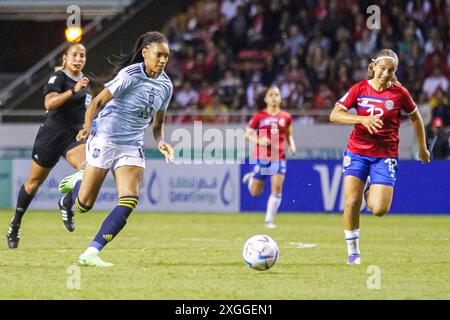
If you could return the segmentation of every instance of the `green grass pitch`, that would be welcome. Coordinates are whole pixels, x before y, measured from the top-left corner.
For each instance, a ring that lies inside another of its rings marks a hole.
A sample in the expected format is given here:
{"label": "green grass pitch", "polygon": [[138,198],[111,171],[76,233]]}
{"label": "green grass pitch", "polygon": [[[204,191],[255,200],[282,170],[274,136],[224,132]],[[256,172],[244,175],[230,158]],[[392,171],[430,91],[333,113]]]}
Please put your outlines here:
{"label": "green grass pitch", "polygon": [[[64,228],[58,212],[31,211],[26,214],[22,227],[22,237],[18,250],[8,250],[5,236],[13,210],[2,210],[0,214],[1,237],[0,250],[0,299],[7,299],[267,299],[450,299],[450,216],[436,216],[388,215],[382,218],[363,215],[361,221],[361,241],[362,264],[358,266],[345,266],[346,254],[341,215],[335,214],[278,214],[277,220],[278,229],[267,230],[262,227],[263,214],[166,213],[134,213],[123,231],[101,254],[104,259],[116,264],[111,268],[80,267],[79,289],[69,289],[73,275],[70,266],[76,266],[78,257],[90,242],[107,212],[94,212],[76,216],[76,232],[68,233]],[[274,238],[280,247],[280,258],[272,269],[262,272],[249,269],[242,259],[242,246],[249,236],[265,233]],[[374,277],[379,275],[379,289],[374,288]],[[300,244],[316,244],[311,248]],[[374,275],[373,267],[380,272]]]}

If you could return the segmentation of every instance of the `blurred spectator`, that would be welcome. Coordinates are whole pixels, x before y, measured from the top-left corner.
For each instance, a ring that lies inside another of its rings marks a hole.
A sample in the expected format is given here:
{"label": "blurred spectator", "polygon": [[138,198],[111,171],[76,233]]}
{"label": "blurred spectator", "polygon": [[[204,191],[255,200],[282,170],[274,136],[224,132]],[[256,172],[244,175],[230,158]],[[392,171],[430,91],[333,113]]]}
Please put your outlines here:
{"label": "blurred spectator", "polygon": [[328,86],[326,83],[321,83],[320,86],[319,90],[315,96],[314,99],[314,105],[313,103],[314,108],[319,109],[328,109],[334,106],[335,101],[335,97],[333,92],[332,91]]}
{"label": "blurred spectator", "polygon": [[202,117],[202,120],[209,123],[227,123],[229,120],[228,108],[225,104],[221,102],[219,96],[215,95],[213,99],[212,103],[204,107],[204,113]]}
{"label": "blurred spectator", "polygon": [[448,79],[446,76],[442,75],[440,68],[436,66],[433,70],[433,74],[425,79],[424,83],[423,84],[422,90],[427,94],[428,98],[431,98],[438,88],[440,88],[445,91],[447,91],[448,87]]}
{"label": "blurred spectator", "polygon": [[429,104],[432,110],[432,114],[433,118],[438,117],[442,119],[444,123],[444,126],[450,126],[450,109],[449,100],[442,88],[438,88],[431,99],[430,98]]}
{"label": "blurred spectator", "polygon": [[182,45],[181,44],[182,35],[181,33],[182,29],[177,18],[178,17],[174,17],[170,19],[168,23],[164,28],[163,32],[166,36],[168,40],[169,44],[169,49],[175,53],[178,53],[181,49]]}
{"label": "blurred spectator", "polygon": [[223,53],[219,53],[216,60],[214,66],[213,64],[212,74],[211,74],[213,81],[217,82],[224,76],[225,72],[229,67],[229,63],[226,57]]}
{"label": "blurred spectator", "polygon": [[428,101],[427,97],[425,93],[421,93],[417,102],[417,106],[420,113],[423,119],[424,125],[426,127],[428,127],[431,123],[432,116],[431,107]]}
{"label": "blurred spectator", "polygon": [[428,0],[409,0],[407,4],[406,9],[408,14],[415,20],[420,23],[423,23],[427,18],[430,13],[431,8],[430,1]]}
{"label": "blurred spectator", "polygon": [[328,13],[328,8],[327,4],[325,0],[319,0],[318,4],[314,7],[314,15],[315,19],[319,21],[323,20],[327,17]]}
{"label": "blurred spectator", "polygon": [[[230,105],[235,102],[236,97],[238,100],[242,96],[243,92],[241,79],[237,77],[232,69],[227,69],[225,72],[224,77],[219,81],[218,86],[218,93],[220,97],[222,102],[229,106]],[[236,109],[243,107],[239,102],[238,106],[231,106]]]}
{"label": "blurred spectator", "polygon": [[260,95],[265,89],[265,87],[261,84],[259,75],[255,74],[252,78],[250,83],[248,85],[246,91],[247,104],[248,108],[255,110],[257,110],[256,101],[256,97]]}
{"label": "blurred spectator", "polygon": [[288,52],[291,57],[295,55],[298,49],[298,47],[304,44],[306,40],[305,37],[300,31],[297,25],[293,24],[289,26],[288,36],[284,42],[284,50]]}
{"label": "blurred spectator", "polygon": [[338,73],[336,79],[333,83],[333,89],[336,94],[340,97],[344,95],[349,88],[353,85],[353,81],[349,78],[349,69],[346,64],[342,64],[339,66]]}
{"label": "blurred spectator", "polygon": [[377,35],[377,31],[370,31],[366,29],[362,32],[362,38],[355,43],[355,51],[357,55],[368,58],[374,56],[374,52],[376,48]]}
{"label": "blurred spectator", "polygon": [[450,153],[450,127],[445,128],[443,120],[439,116],[433,119],[431,127],[428,132],[427,136],[428,148],[432,156],[432,160],[440,160],[449,159]]}
{"label": "blurred spectator", "polygon": [[306,101],[311,99],[311,98],[306,91],[305,86],[301,83],[292,83],[293,87],[290,92],[290,96],[286,99],[287,106],[285,107],[288,109],[296,109],[300,110],[305,108]]}
{"label": "blurred spectator", "polygon": [[264,65],[262,69],[262,76],[261,81],[264,86],[270,86],[274,81],[279,71],[276,66],[274,62],[274,59],[272,55],[270,55],[266,57]]}
{"label": "blurred spectator", "polygon": [[176,93],[175,99],[175,103],[176,103],[178,108],[181,109],[185,110],[189,108],[194,108],[195,110],[198,99],[198,93],[192,86],[190,81],[186,80],[183,85],[181,89]]}
{"label": "blurred spectator", "polygon": [[209,79],[210,77],[210,69],[205,58],[205,54],[201,51],[200,51],[196,53],[190,73],[186,76],[192,81],[193,86],[198,87],[203,79]]}
{"label": "blurred spectator", "polygon": [[292,82],[294,83],[299,82],[305,79],[306,77],[304,70],[299,68],[299,62],[298,60],[295,56],[289,60],[289,65],[285,67],[284,74],[285,77],[288,82]]}
{"label": "blurred spectator", "polygon": [[436,28],[432,28],[429,33],[429,36],[427,41],[425,44],[425,53],[427,54],[431,54],[435,52],[442,51],[443,49],[443,43],[439,34],[439,30]]}
{"label": "blurred spectator", "polygon": [[237,14],[237,10],[239,6],[244,4],[244,1],[240,0],[223,0],[220,9],[220,13],[225,17],[227,21],[231,21]]}
{"label": "blurred spectator", "polygon": [[199,108],[204,109],[213,104],[214,97],[216,92],[215,93],[215,89],[212,85],[211,86],[205,78],[201,83],[201,87],[199,88],[198,97],[198,104]]}
{"label": "blurred spectator", "polygon": [[264,38],[263,29],[265,17],[264,12],[263,5],[257,2],[254,6],[255,13],[254,11],[253,15],[250,11],[251,18],[249,22],[249,28],[247,32],[247,36],[248,38],[247,43],[247,47],[250,47],[258,49],[262,49],[264,44]]}
{"label": "blurred spectator", "polygon": [[246,7],[243,5],[239,5],[237,8],[237,14],[230,22],[230,43],[234,53],[238,52],[240,48],[245,48],[247,41],[247,32],[249,24],[246,15]]}
{"label": "blurred spectator", "polygon": [[[282,14],[282,9],[279,0],[274,0],[270,2],[269,8],[265,12],[264,22],[263,26],[263,30],[264,36],[267,42],[271,43],[279,39],[281,35],[281,29],[279,29],[281,24]],[[289,19],[289,14],[287,16]]]}

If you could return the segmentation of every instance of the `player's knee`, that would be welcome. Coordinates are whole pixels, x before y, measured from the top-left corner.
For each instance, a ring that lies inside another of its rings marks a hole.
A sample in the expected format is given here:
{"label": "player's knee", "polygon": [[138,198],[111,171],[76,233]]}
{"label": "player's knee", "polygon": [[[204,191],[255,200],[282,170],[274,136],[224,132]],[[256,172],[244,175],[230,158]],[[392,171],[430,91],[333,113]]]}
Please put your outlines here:
{"label": "player's knee", "polygon": [[38,179],[29,179],[25,182],[24,186],[25,190],[28,194],[36,194],[43,181],[41,181]]}
{"label": "player's knee", "polygon": [[354,195],[350,195],[346,198],[345,202],[345,206],[352,209],[357,207],[361,207],[360,206],[361,199],[358,196]]}
{"label": "player's knee", "polygon": [[260,196],[262,194],[263,190],[262,188],[251,188],[250,191],[251,196],[256,197]]}
{"label": "player's knee", "polygon": [[272,194],[281,194],[282,192],[282,185],[274,185],[272,188]]}
{"label": "player's knee", "polygon": [[389,210],[389,207],[387,206],[378,205],[371,208],[372,214],[376,216],[381,217],[385,215]]}

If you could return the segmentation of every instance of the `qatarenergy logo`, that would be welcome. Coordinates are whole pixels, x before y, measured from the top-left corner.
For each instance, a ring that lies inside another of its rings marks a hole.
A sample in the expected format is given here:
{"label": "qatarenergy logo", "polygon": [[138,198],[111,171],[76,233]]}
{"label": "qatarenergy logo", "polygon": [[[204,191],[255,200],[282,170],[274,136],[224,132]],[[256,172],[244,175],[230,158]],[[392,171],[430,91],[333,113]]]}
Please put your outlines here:
{"label": "qatarenergy logo", "polygon": [[167,181],[163,186],[155,169],[151,175],[146,188],[147,198],[151,204],[156,205],[163,201],[163,196],[167,195],[169,203],[174,204],[180,203],[201,204],[212,206],[219,204],[227,206],[236,200],[235,190],[236,186],[228,170],[223,175],[209,176],[206,171],[203,176],[184,174],[177,172],[177,176],[170,176]]}

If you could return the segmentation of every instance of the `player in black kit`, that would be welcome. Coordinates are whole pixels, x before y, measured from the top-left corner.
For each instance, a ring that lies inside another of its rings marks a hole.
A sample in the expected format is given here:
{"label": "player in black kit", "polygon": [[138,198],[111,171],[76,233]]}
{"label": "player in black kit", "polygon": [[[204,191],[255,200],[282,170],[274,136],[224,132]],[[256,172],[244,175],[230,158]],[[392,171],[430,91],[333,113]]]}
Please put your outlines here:
{"label": "player in black kit", "polygon": [[[37,191],[62,155],[70,165],[78,170],[82,167],[85,161],[85,144],[76,141],[76,135],[83,125],[86,106],[92,101],[89,92],[89,79],[83,75],[82,71],[86,62],[86,49],[82,44],[72,43],[67,46],[62,55],[62,66],[51,75],[44,89],[46,116],[44,123],[40,127],[33,146],[31,168],[29,175],[19,192],[15,214],[11,222],[7,236],[8,248],[17,248],[20,238],[20,227],[23,216]],[[61,212],[65,228],[70,232],[74,231],[74,224],[72,204],[58,203]]]}

